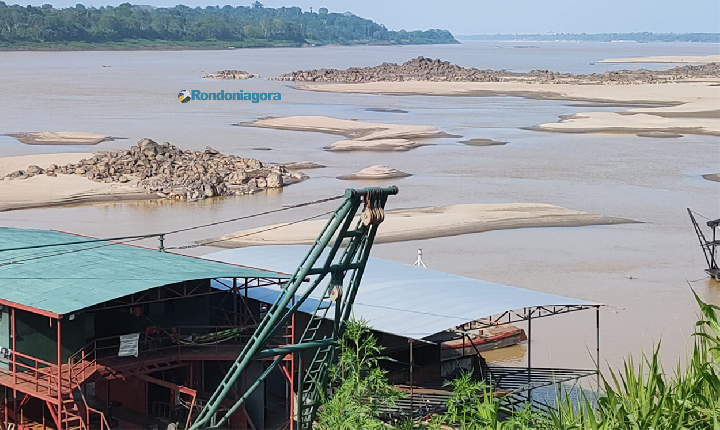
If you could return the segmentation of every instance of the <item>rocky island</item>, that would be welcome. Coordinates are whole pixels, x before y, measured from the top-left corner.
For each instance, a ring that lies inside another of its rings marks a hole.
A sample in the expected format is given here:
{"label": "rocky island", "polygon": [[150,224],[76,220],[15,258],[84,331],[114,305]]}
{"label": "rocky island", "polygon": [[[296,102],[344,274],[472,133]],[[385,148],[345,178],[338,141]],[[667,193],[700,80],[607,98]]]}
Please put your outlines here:
{"label": "rocky island", "polygon": [[[252,194],[264,189],[279,188],[306,179],[306,175],[299,173],[290,174],[283,166],[266,164],[256,159],[222,154],[209,147],[203,151],[182,150],[168,143],[159,144],[150,139],[141,139],[138,144],[126,150],[82,154],[63,165],[47,163],[54,158],[68,160],[60,154],[51,154],[36,156],[12,157],[8,159],[0,159],[0,172],[5,180],[0,183],[0,196],[4,202],[34,201],[34,206],[42,206],[42,198],[32,199],[33,193],[39,193],[47,186],[54,187],[53,180],[61,180],[65,185],[59,195],[59,201],[63,202],[63,195],[75,203],[77,196],[99,196],[128,194],[177,199],[198,200],[210,197]],[[23,168],[7,172],[7,165],[16,167],[23,161],[30,163],[33,159],[42,160]],[[23,207],[23,204],[3,206],[0,209]],[[23,195],[21,199],[14,196],[21,187]],[[23,160],[12,161],[13,157]]]}
{"label": "rocky island", "polygon": [[662,71],[644,69],[611,71],[589,74],[577,74],[558,72],[547,70],[535,70],[525,73],[512,72],[504,70],[497,70],[470,68],[461,66],[437,59],[432,59],[419,56],[400,65],[386,62],[373,67],[354,67],[346,69],[323,69],[301,70],[284,74],[272,79],[282,81],[356,83],[381,82],[423,81],[436,82],[513,82],[575,84],[637,84],[670,82],[685,79],[708,78],[720,78],[720,63],[681,66]]}
{"label": "rocky island", "polygon": [[246,71],[238,70],[223,70],[213,73],[203,74],[202,78],[222,79],[241,80],[260,77],[259,75],[250,73]]}

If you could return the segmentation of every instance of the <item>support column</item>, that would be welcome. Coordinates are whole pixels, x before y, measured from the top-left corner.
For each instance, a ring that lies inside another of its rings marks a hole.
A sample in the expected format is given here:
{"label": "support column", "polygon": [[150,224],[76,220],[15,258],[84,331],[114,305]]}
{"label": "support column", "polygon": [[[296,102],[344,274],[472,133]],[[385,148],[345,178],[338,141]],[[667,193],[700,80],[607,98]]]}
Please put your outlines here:
{"label": "support column", "polygon": [[233,298],[233,317],[234,325],[237,326],[238,324],[238,313],[237,305],[238,299],[237,282],[237,278],[233,278],[232,296]]}
{"label": "support column", "polygon": [[[16,351],[16,313],[15,308],[11,308],[12,344],[12,362],[13,382],[13,386],[15,387],[17,383],[17,368],[16,364],[17,360]],[[17,426],[17,390],[13,388],[13,421]]]}
{"label": "support column", "polygon": [[[294,430],[294,421],[295,403],[294,399],[295,391],[294,377],[295,373],[295,352],[290,355],[290,387],[289,406],[290,410],[289,425],[289,430]],[[295,313],[293,313],[291,317],[290,330],[291,344],[296,344],[295,331]],[[293,295],[292,303],[293,307],[295,304],[295,298]]]}
{"label": "support column", "polygon": [[414,339],[409,339],[410,369],[410,414],[411,422],[414,418],[414,390],[413,369],[414,365],[413,348]]}
{"label": "support column", "polygon": [[62,426],[63,421],[62,412],[63,408],[62,407],[62,355],[61,324],[60,319],[57,319],[57,361],[58,377],[57,388],[58,410],[58,420]]}
{"label": "support column", "polygon": [[[533,311],[531,307],[528,314],[528,351],[527,368],[528,374],[527,379],[529,385],[531,382],[531,371],[532,347],[531,349],[532,343],[532,315]],[[532,407],[532,388],[530,388],[528,392],[528,398]]]}
{"label": "support column", "polygon": [[598,305],[596,308],[596,369],[597,395],[599,395],[600,389],[600,308]]}

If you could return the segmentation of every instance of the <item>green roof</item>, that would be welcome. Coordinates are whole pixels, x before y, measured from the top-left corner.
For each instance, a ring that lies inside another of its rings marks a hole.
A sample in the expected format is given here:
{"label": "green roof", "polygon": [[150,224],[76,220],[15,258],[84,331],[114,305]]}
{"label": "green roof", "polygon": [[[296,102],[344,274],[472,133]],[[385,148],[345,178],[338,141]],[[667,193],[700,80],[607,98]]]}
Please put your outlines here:
{"label": "green roof", "polygon": [[284,274],[132,246],[105,242],[56,246],[32,249],[1,251],[5,249],[91,240],[95,239],[55,231],[7,228],[0,228],[0,300],[30,307],[59,315],[68,314],[104,302],[165,285],[186,281],[217,278],[267,278],[282,279],[290,277]]}

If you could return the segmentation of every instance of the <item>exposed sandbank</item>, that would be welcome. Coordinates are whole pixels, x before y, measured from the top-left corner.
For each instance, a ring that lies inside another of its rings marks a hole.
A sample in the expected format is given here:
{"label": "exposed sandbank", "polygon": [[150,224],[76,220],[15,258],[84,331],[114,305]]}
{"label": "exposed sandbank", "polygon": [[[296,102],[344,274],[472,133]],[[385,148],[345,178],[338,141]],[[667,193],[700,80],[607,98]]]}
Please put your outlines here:
{"label": "exposed sandbank", "polygon": [[353,174],[340,176],[336,179],[347,180],[384,180],[412,176],[411,174],[383,165],[375,165],[363,169]]}
{"label": "exposed sandbank", "polygon": [[[40,175],[21,180],[0,180],[0,211],[45,207],[78,203],[84,203],[117,200],[140,199],[152,199],[157,197],[146,193],[131,182],[125,184],[113,183],[98,183],[76,175],[59,174],[55,177]],[[24,169],[31,165],[35,165],[45,168],[53,164],[76,163],[82,159],[90,157],[94,154],[82,153],[60,153],[51,154],[30,155],[0,158],[0,177],[17,170]]]}
{"label": "exposed sandbank", "polygon": [[392,108],[367,108],[366,111],[374,112],[387,113],[408,113],[408,111],[407,110]]}
{"label": "exposed sandbank", "polygon": [[681,63],[706,64],[716,62],[720,62],[720,55],[708,55],[706,56],[657,56],[635,57],[610,58],[597,61],[597,63]]}
{"label": "exposed sandbank", "polygon": [[298,161],[300,162],[280,163],[288,170],[303,170],[312,169],[325,168],[326,166],[321,164],[309,161]]}
{"label": "exposed sandbank", "polygon": [[111,141],[115,139],[110,136],[95,133],[83,132],[48,132],[28,132],[9,134],[9,136],[13,137],[26,144],[35,145],[95,145],[104,141]]}
{"label": "exposed sandbank", "polygon": [[471,146],[495,146],[504,145],[508,143],[504,141],[496,141],[491,139],[481,138],[473,138],[475,139],[470,139],[459,141],[460,143]]}
{"label": "exposed sandbank", "polygon": [[324,148],[328,150],[345,151],[366,150],[372,151],[407,150],[420,146],[415,140],[453,136],[440,131],[436,128],[431,126],[378,123],[365,122],[340,119],[323,116],[292,116],[280,118],[262,118],[254,121],[236,124],[240,126],[268,128],[286,130],[319,132],[346,136],[347,140],[339,141]]}
{"label": "exposed sandbank", "polygon": [[720,182],[720,173],[717,173],[713,174],[706,174],[702,175],[703,178],[708,180],[713,181]]}
{"label": "exposed sandbank", "polygon": [[496,96],[513,96],[538,99],[547,99],[589,102],[653,105],[658,107],[640,107],[621,112],[583,112],[563,118],[560,122],[543,124],[531,128],[545,131],[578,133],[593,132],[604,132],[633,134],[655,131],[684,134],[720,135],[720,79],[709,79],[702,82],[690,80],[676,83],[628,85],[589,85],[493,82],[378,82],[351,84],[304,85],[298,88],[309,90],[329,92],[410,95],[462,96],[471,97]]}
{"label": "exposed sandbank", "polygon": [[350,139],[336,142],[323,148],[326,150],[331,151],[407,151],[415,148],[421,146],[421,145],[414,141],[406,139],[379,139],[367,141],[368,140],[358,140]]}
{"label": "exposed sandbank", "polygon": [[[385,220],[379,229],[376,243],[384,243],[435,238],[495,230],[537,227],[568,227],[592,225],[604,225],[635,222],[630,220],[602,216],[564,208],[547,204],[523,203],[506,203],[504,204],[461,204],[457,205],[413,208],[387,211]],[[315,220],[292,224],[279,224],[235,232],[215,239],[210,239],[199,242],[216,246],[236,248],[248,246],[288,244],[312,244],[321,228],[325,225],[326,220]]]}

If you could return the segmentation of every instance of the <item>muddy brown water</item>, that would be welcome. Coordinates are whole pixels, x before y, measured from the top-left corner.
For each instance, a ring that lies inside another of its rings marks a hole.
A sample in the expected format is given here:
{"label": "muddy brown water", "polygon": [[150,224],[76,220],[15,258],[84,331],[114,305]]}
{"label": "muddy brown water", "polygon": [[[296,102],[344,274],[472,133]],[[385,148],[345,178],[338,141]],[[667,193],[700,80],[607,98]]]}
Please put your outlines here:
{"label": "muddy brown water", "polygon": [[[419,55],[448,60],[467,66],[523,71],[538,68],[584,73],[642,66],[657,68],[663,65],[589,64],[603,58],[648,55],[705,55],[719,53],[718,45],[609,43],[605,44],[537,43],[538,49],[513,49],[517,42],[479,42],[453,46],[374,47],[150,52],[0,52],[0,134],[34,131],[87,131],[128,138],[91,146],[31,146],[0,136],[0,156],[49,152],[92,151],[125,148],[144,136],[186,148],[204,149],[207,144],[220,151],[278,162],[310,160],[328,167],[305,171],[312,179],[284,189],[245,197],[221,198],[192,203],[164,201],[116,202],[0,213],[0,226],[50,228],[101,237],[162,231],[253,213],[341,193],[347,187],[397,183],[401,193],[388,202],[390,208],[468,203],[541,202],[615,217],[635,219],[644,223],[609,226],[507,230],[428,240],[376,245],[372,255],[412,263],[419,247],[429,268],[606,304],[601,313],[601,360],[617,367],[628,353],[637,354],[662,339],[664,359],[669,366],[686,350],[697,312],[689,284],[710,302],[720,303],[720,284],[704,279],[704,261],[685,210],[686,206],[708,216],[720,217],[720,185],[700,175],[720,172],[720,138],[688,135],[674,140],[614,134],[557,134],[521,129],[586,110],[620,111],[614,106],[574,107],[568,102],[501,97],[443,97],[313,93],[291,89],[287,83],[261,80],[233,81],[201,79],[202,74],[224,69],[241,69],[267,77],[298,69],[374,65],[386,61],[401,62]],[[404,153],[332,153],[321,149],[341,138],[326,134],[239,127],[231,125],[265,116],[324,115],[347,119],[429,125],[464,139],[491,139],[508,143],[502,146],[469,146],[452,139],[433,139],[430,144]],[[592,367],[595,344],[595,314],[589,311],[536,320],[533,324],[533,366]],[[275,222],[295,220],[334,208],[336,202],[191,232],[168,238],[168,246],[191,245],[194,241]],[[177,92],[182,90],[282,92],[282,101],[253,103],[231,101],[178,103]],[[375,164],[389,165],[414,176],[382,182],[340,181],[335,178]],[[490,354],[489,358],[508,364],[525,364],[527,347],[523,345]],[[203,247],[180,251],[199,256],[215,249]],[[401,115],[387,109],[407,111]]]}

